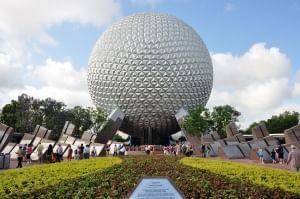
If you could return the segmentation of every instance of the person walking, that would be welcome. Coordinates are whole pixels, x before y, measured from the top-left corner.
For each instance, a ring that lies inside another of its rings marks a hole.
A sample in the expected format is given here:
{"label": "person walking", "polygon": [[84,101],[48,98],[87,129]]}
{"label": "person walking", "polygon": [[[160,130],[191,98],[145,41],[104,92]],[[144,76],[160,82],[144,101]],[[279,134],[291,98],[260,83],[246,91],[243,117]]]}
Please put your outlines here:
{"label": "person walking", "polygon": [[67,157],[68,161],[71,161],[73,152],[73,148],[72,150],[70,143],[68,146],[68,153]]}
{"label": "person walking", "polygon": [[26,150],[26,156],[27,164],[30,164],[31,162],[31,155],[33,151],[32,146],[33,145],[29,144]]}
{"label": "person walking", "polygon": [[117,154],[117,145],[115,143],[113,146],[113,156],[116,156]]}
{"label": "person walking", "polygon": [[79,160],[80,159],[79,150],[79,145],[76,150],[75,148],[74,155],[75,160]]}
{"label": "person walking", "polygon": [[79,153],[80,159],[84,159],[83,158],[84,147],[82,143],[79,148]]}
{"label": "person walking", "polygon": [[261,165],[262,164],[264,164],[263,153],[263,149],[261,148],[259,148],[257,152],[257,153],[259,157]]}
{"label": "person walking", "polygon": [[89,159],[90,153],[90,149],[89,145],[86,145],[84,148],[83,155],[84,159]]}
{"label": "person walking", "polygon": [[17,156],[18,164],[16,168],[22,168],[23,154],[22,146],[19,146],[19,148],[17,152],[16,151]]}
{"label": "person walking", "polygon": [[284,154],[284,153],[282,145],[280,144],[276,152],[277,152],[280,165],[281,164],[283,164],[284,160],[284,156],[283,158]]}
{"label": "person walking", "polygon": [[[91,157],[94,158],[96,157],[96,149],[94,145],[91,151]],[[106,149],[106,155],[109,155],[109,152],[108,154]]]}
{"label": "person walking", "polygon": [[64,152],[62,147],[61,144],[59,144],[57,150],[56,148],[57,160],[59,162],[63,160],[63,152]]}
{"label": "person walking", "polygon": [[271,155],[272,163],[277,163],[276,158],[276,152],[274,148],[273,148],[271,152]]}
{"label": "person walking", "polygon": [[298,149],[293,145],[291,145],[291,151],[290,151],[288,156],[287,165],[290,165],[292,171],[300,172],[300,150]]}
{"label": "person walking", "polygon": [[206,157],[206,147],[203,143],[201,146],[201,157],[204,157],[202,158]]}
{"label": "person walking", "polygon": [[52,160],[53,151],[53,147],[51,143],[48,147],[46,154],[47,159],[49,163],[50,163],[54,162]]}
{"label": "person walking", "polygon": [[38,158],[40,163],[44,162],[43,161],[43,153],[44,147],[40,142],[37,148]]}

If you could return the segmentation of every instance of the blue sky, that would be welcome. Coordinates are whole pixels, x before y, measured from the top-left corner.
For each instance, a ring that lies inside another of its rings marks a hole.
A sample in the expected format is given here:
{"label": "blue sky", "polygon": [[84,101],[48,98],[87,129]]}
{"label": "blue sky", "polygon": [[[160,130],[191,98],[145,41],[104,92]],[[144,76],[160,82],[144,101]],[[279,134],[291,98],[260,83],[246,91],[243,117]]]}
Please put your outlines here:
{"label": "blue sky", "polygon": [[[279,47],[290,59],[294,70],[296,70],[296,66],[300,67],[299,49],[300,51],[300,41],[299,37],[300,33],[300,15],[300,2],[296,0],[290,1],[232,1],[186,0],[162,0],[153,5],[144,3],[138,3],[134,4],[130,1],[122,1],[122,16],[130,15],[137,12],[161,12],[170,14],[184,21],[194,28],[204,41],[211,52],[231,52],[234,54],[240,54],[246,51],[253,43],[264,42],[269,46]],[[73,58],[74,63],[78,63],[78,67],[86,65],[91,50],[95,42],[105,29],[105,27],[83,26],[68,22],[53,27],[49,29],[49,34],[61,44],[57,47],[48,49],[51,56],[60,59],[69,56]]]}
{"label": "blue sky", "polygon": [[252,122],[268,118],[273,114],[277,114],[285,110],[293,110],[300,111],[300,61],[299,54],[300,38],[300,1],[294,0],[285,1],[281,0],[276,1],[266,0],[262,1],[180,0],[73,0],[58,1],[11,0],[0,2],[0,71],[1,75],[0,84],[0,107],[23,93],[42,98],[51,97],[64,102],[69,106],[80,105],[92,105],[86,86],[86,72],[88,60],[92,49],[98,38],[110,24],[125,16],[140,12],[161,12],[170,14],[182,20],[194,28],[206,44],[213,60],[215,76],[212,94],[207,107],[225,104],[230,104],[242,112],[241,125],[245,126]]}

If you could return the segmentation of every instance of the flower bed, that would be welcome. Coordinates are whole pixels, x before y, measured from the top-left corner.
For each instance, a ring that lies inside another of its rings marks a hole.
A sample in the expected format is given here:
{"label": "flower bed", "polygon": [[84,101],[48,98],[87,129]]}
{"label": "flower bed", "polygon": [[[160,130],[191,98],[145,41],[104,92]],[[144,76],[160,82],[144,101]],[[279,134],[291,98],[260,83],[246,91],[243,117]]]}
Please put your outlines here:
{"label": "flower bed", "polygon": [[262,167],[254,165],[249,165],[232,162],[228,162],[216,160],[207,159],[199,158],[184,158],[179,161],[182,163],[202,170],[211,172],[219,176],[224,176],[232,180],[236,180],[244,182],[247,182],[255,184],[260,185],[273,189],[280,188],[287,191],[298,194],[300,195],[300,173],[294,173],[284,170]]}
{"label": "flower bed", "polygon": [[78,178],[78,177],[92,174],[98,171],[106,168],[116,164],[120,164],[122,161],[121,159],[113,157],[109,157],[105,158],[100,158],[85,160],[67,162],[52,164],[35,165],[33,166],[20,169],[13,169],[0,173],[0,198],[3,198],[5,196],[18,196],[18,194],[24,194],[33,192],[50,187],[54,187],[63,182]]}
{"label": "flower bed", "polygon": [[[184,194],[186,198],[300,198],[299,194],[286,189],[260,185],[251,181],[244,181],[243,178],[234,178],[209,171],[209,169],[202,169],[186,166],[180,162],[180,157],[160,156],[153,156],[133,156],[123,157],[122,164],[117,164],[102,170],[101,169],[81,174],[76,177],[58,181],[54,184],[48,184],[43,187],[32,186],[32,189],[27,191],[22,190],[3,196],[12,198],[16,197],[21,198],[126,198],[132,191],[140,179],[145,176],[169,176],[173,181],[179,190]],[[194,158],[186,159],[184,158],[181,162],[187,163],[191,160],[194,160],[190,162],[196,162],[199,160]],[[118,163],[122,160],[112,158]],[[69,172],[67,167],[61,171]],[[225,169],[227,164],[221,163]],[[78,161],[79,163],[84,161]]]}

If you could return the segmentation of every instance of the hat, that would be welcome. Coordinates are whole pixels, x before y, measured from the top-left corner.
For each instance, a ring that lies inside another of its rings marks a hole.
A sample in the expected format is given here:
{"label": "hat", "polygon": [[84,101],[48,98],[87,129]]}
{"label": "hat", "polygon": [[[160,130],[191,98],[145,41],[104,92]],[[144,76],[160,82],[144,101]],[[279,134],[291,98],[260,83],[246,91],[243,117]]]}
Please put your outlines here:
{"label": "hat", "polygon": [[296,148],[295,145],[291,145],[291,148],[294,149]]}

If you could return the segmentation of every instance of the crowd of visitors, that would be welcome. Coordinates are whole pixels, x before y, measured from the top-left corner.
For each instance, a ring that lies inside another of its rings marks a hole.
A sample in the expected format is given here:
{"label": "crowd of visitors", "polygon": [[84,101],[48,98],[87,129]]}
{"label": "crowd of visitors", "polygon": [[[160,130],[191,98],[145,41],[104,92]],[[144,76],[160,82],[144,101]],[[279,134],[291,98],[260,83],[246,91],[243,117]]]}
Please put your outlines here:
{"label": "crowd of visitors", "polygon": [[110,155],[114,155],[112,156],[121,155],[127,155],[127,152],[125,146],[122,144],[110,144],[112,145],[107,145],[106,151],[108,152],[105,154]]}
{"label": "crowd of visitors", "polygon": [[[282,164],[284,163],[284,150],[282,146],[283,145],[278,145],[278,146],[272,149],[270,153],[271,159],[272,159],[272,163],[277,164],[277,163]],[[263,157],[264,150],[261,148],[259,148],[257,152],[257,154],[259,158],[261,164],[264,164],[265,163],[264,156]]]}
{"label": "crowd of visitors", "polygon": [[[84,159],[88,159],[91,157],[96,157],[97,152],[95,146],[91,150],[89,145],[84,145],[82,144],[74,150],[69,144],[65,150],[59,143],[54,152],[52,144],[49,145],[47,149],[45,154],[43,155],[44,147],[40,142],[36,149],[39,162],[41,163],[44,162],[44,157],[46,158],[46,162],[53,163],[62,161],[64,152],[66,151],[67,156],[67,160],[70,161],[73,159],[77,160]],[[162,146],[159,150],[162,150],[164,155],[175,155],[173,156],[181,155],[192,156],[194,152],[193,144],[185,143]],[[22,163],[24,160],[28,164],[32,163],[31,157],[33,150],[32,144],[24,144],[23,146],[19,146],[19,148],[16,153],[18,162],[17,168],[22,168]],[[300,149],[298,149],[293,144],[287,158],[286,164],[290,166],[292,171],[300,171]],[[127,150],[123,144],[112,144],[106,146],[106,154],[115,156],[118,155],[127,155]],[[282,164],[284,163],[284,150],[282,145],[278,145],[277,147],[273,148],[270,154],[272,159],[272,163],[277,164],[277,163]],[[200,147],[201,153],[201,157],[205,158],[209,156],[211,149],[209,146],[202,144]],[[148,155],[154,154],[155,150],[158,146],[150,145],[146,145],[144,148],[145,153]],[[260,147],[257,152],[261,164],[264,164],[264,150]]]}
{"label": "crowd of visitors", "polygon": [[[49,144],[49,145],[44,155],[43,153],[45,147],[40,143],[39,143],[36,149],[37,150],[37,154],[38,160],[40,163],[46,162],[50,163],[59,162],[63,160],[63,155],[65,151],[60,143],[58,146],[54,152],[53,144]],[[78,146],[73,152],[71,145],[68,145],[66,149],[67,155],[67,160],[70,161],[74,158],[74,159],[78,160],[83,159],[88,159],[91,157],[96,157],[96,150],[94,146],[90,151],[90,146],[81,144],[82,145]],[[33,150],[33,148],[31,144],[27,145],[28,144],[23,144],[25,145],[20,145],[16,153],[17,155],[17,162],[18,160],[17,168],[22,168],[23,166],[22,164],[24,160],[28,164],[32,163],[31,157]]]}
{"label": "crowd of visitors", "polygon": [[[174,144],[163,146],[162,145],[163,154],[166,155],[175,155],[173,156],[180,155],[185,155],[189,157],[189,156],[193,155],[194,149],[192,145],[191,144],[183,143],[182,144],[176,143],[178,144]],[[153,145],[146,145],[144,150],[147,155],[151,155],[154,154],[155,150],[155,146]]]}

